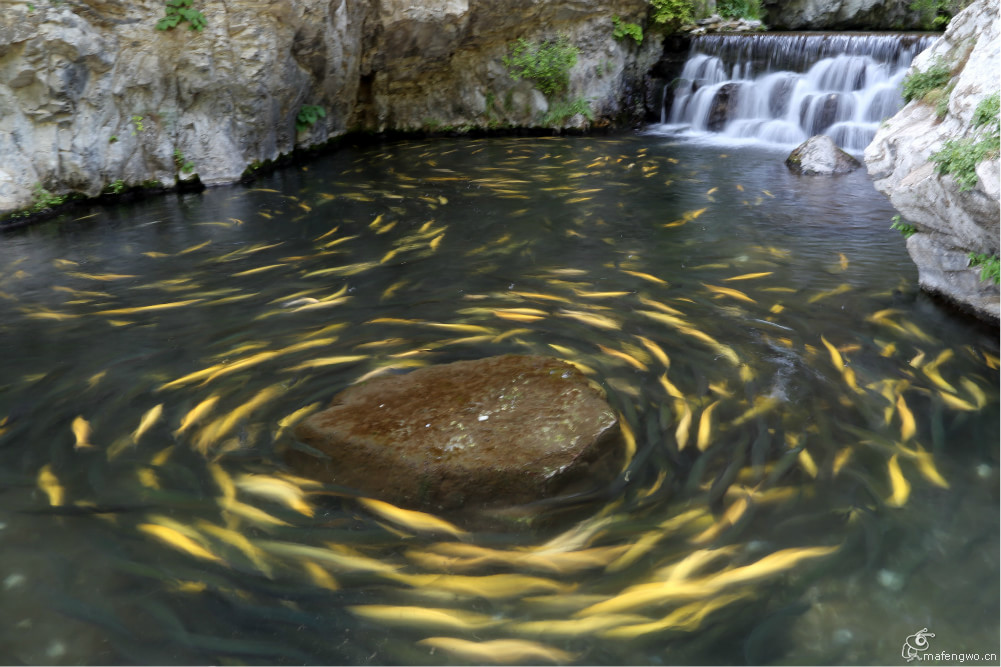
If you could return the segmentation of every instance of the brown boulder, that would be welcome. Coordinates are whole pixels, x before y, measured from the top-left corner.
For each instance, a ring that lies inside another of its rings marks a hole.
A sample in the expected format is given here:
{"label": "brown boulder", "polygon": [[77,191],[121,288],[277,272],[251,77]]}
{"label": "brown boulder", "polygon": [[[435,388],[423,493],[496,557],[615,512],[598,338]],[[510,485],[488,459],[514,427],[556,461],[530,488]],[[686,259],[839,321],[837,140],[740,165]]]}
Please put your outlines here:
{"label": "brown boulder", "polygon": [[619,471],[622,450],[616,416],[600,394],[576,368],[559,360],[536,356],[506,355],[423,368],[401,376],[383,376],[349,388],[335,396],[331,407],[300,422],[295,429],[296,439],[313,449],[291,447],[285,455],[290,465],[305,476],[358,489],[361,493],[404,506],[435,511],[513,506],[556,495],[593,489],[610,481]]}

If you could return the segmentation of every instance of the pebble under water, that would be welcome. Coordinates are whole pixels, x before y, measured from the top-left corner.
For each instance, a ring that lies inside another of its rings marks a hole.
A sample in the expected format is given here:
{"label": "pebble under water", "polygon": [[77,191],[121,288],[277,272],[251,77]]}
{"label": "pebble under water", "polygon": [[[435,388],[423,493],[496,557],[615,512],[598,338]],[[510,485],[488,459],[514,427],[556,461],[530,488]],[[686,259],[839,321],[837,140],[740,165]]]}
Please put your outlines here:
{"label": "pebble under water", "polygon": [[[443,139],[353,147],[240,185],[84,209],[0,238],[0,571],[0,654],[13,664],[147,664],[899,664],[907,637],[927,628],[932,651],[999,653],[998,332],[957,314],[921,293],[901,235],[889,229],[894,211],[862,171],[836,178],[792,176],[776,152],[690,145],[655,136],[628,137]],[[416,517],[295,476],[281,459],[295,422],[362,378],[503,353],[545,354],[568,360],[603,387],[626,432],[631,458],[605,496],[584,507],[542,506],[535,515],[515,515],[508,530],[463,531],[435,517]]]}

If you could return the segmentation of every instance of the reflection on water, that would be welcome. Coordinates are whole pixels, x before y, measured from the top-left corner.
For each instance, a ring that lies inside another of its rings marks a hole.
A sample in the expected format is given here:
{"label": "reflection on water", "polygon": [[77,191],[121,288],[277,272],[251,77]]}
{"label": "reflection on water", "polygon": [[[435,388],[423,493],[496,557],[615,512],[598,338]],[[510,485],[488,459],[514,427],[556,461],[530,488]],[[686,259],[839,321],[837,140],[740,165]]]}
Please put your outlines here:
{"label": "reflection on water", "polygon": [[[998,651],[997,333],[953,315],[921,295],[900,237],[888,229],[893,212],[860,172],[835,179],[792,177],[775,154],[676,145],[654,137],[407,142],[350,149],[253,184],[88,211],[3,237],[0,249],[0,475],[5,493],[0,516],[4,597],[0,638],[11,661],[65,663],[438,664],[456,662],[639,664],[741,662],[884,663],[896,660],[906,637],[927,626],[937,650]],[[453,534],[378,512],[341,490],[299,479],[280,462],[295,421],[356,380],[425,365],[511,352],[546,354],[572,361],[603,386],[636,443],[630,464],[586,517],[567,521],[556,507],[513,519],[510,531]]]}

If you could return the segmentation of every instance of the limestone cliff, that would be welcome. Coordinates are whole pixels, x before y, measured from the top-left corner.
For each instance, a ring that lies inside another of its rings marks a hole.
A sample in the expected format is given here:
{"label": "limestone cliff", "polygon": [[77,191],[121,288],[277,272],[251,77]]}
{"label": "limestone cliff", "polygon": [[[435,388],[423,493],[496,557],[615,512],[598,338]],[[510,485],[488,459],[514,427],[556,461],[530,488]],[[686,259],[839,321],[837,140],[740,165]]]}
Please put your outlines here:
{"label": "limestone cliff", "polygon": [[[563,34],[580,52],[571,74],[568,99],[586,98],[598,123],[639,112],[643,75],[658,53],[658,41],[648,38],[640,48],[630,40],[613,39],[612,16],[639,23],[646,17],[644,0],[479,0],[424,0],[194,0],[207,21],[203,31],[189,30],[186,22],[163,32],[155,27],[164,14],[164,0],[37,0],[33,2],[5,1],[0,29],[0,214],[30,205],[36,183],[54,193],[75,191],[93,197],[112,183],[129,186],[156,181],[168,186],[196,176],[208,185],[235,181],[253,163],[272,160],[297,148],[320,144],[345,132],[542,125],[550,102],[528,80],[514,81],[502,62],[509,43],[520,37],[537,42]],[[312,125],[297,131],[296,118],[304,104],[322,107],[325,113]],[[582,126],[586,121],[580,115],[556,120],[558,127]]]}
{"label": "limestone cliff", "polygon": [[998,0],[978,0],[954,18],[943,36],[914,60],[911,71],[925,71],[937,64],[945,63],[954,75],[945,89],[949,103],[941,119],[933,105],[921,100],[912,101],[882,126],[865,152],[866,164],[877,188],[886,195],[905,220],[918,229],[907,241],[908,250],[919,269],[919,282],[925,289],[944,296],[986,318],[999,319],[999,291],[997,285],[979,280],[980,270],[968,266],[969,253],[998,255],[999,243],[999,162],[996,154],[976,165],[977,184],[966,192],[952,174],[940,174],[930,157],[952,139],[978,136],[990,128],[974,128],[973,118],[976,107],[985,99],[998,92],[1001,63],[998,17]]}
{"label": "limestone cliff", "polygon": [[762,0],[763,21],[772,29],[787,30],[844,30],[853,29],[876,30],[912,30],[921,29],[922,16],[910,8],[913,0]]}

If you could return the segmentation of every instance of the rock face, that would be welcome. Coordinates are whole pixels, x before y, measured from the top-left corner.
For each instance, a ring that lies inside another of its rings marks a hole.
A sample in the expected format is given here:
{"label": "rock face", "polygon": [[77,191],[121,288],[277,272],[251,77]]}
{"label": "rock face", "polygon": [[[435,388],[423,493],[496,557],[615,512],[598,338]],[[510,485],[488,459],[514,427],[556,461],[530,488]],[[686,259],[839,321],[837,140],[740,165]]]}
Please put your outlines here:
{"label": "rock face", "polygon": [[[0,206],[0,214],[29,206],[36,183],[56,194],[74,191],[93,197],[118,180],[126,187],[155,181],[168,186],[197,175],[204,184],[232,183],[253,163],[272,160],[297,148],[317,145],[351,130],[369,131],[540,126],[551,103],[527,80],[514,81],[502,61],[510,43],[520,37],[537,42],[563,34],[580,50],[577,64],[571,71],[567,99],[585,98],[599,123],[642,112],[642,80],[659,51],[659,41],[648,36],[641,45],[613,38],[612,15],[630,22],[643,22],[647,10],[644,0],[478,0],[433,0],[418,3],[401,0],[300,0],[195,2],[207,21],[203,31],[192,31],[184,23],[166,32],[155,29],[164,12],[163,0],[76,0],[58,3],[5,2],[0,30]],[[302,130],[296,128],[296,118],[304,104],[322,107],[326,115]],[[549,121],[559,127],[583,126],[587,121],[579,116]],[[194,169],[190,173],[180,170],[189,161]]]}
{"label": "rock face", "polygon": [[791,30],[845,30],[849,29],[888,30],[921,30],[921,15],[910,8],[912,0],[762,0],[763,21],[770,29]]}
{"label": "rock face", "polygon": [[295,429],[296,438],[317,452],[292,447],[287,452],[287,461],[303,475],[351,487],[398,505],[440,511],[511,506],[567,492],[588,490],[607,482],[618,473],[621,451],[616,417],[602,397],[574,367],[556,359],[532,356],[507,355],[419,369],[403,376],[377,378],[337,394],[331,407],[300,422]]}
{"label": "rock face", "polygon": [[825,135],[819,135],[812,137],[792,151],[786,161],[786,165],[794,172],[806,175],[827,175],[847,173],[859,168],[861,164],[858,160],[838,147],[831,138]]}
{"label": "rock face", "polygon": [[976,165],[978,181],[974,189],[963,191],[953,176],[936,173],[936,166],[929,158],[949,140],[979,136],[990,128],[974,128],[972,121],[977,104],[998,91],[1001,65],[997,0],[978,0],[954,18],[942,38],[915,59],[911,70],[925,71],[941,58],[956,73],[951,82],[946,115],[940,119],[931,105],[915,99],[882,126],[865,152],[865,161],[877,189],[886,194],[901,216],[918,229],[906,244],[918,268],[921,287],[941,295],[987,319],[997,321],[999,314],[999,291],[996,285],[979,281],[979,269],[967,267],[969,253],[997,255],[999,247],[999,162],[996,155]]}

